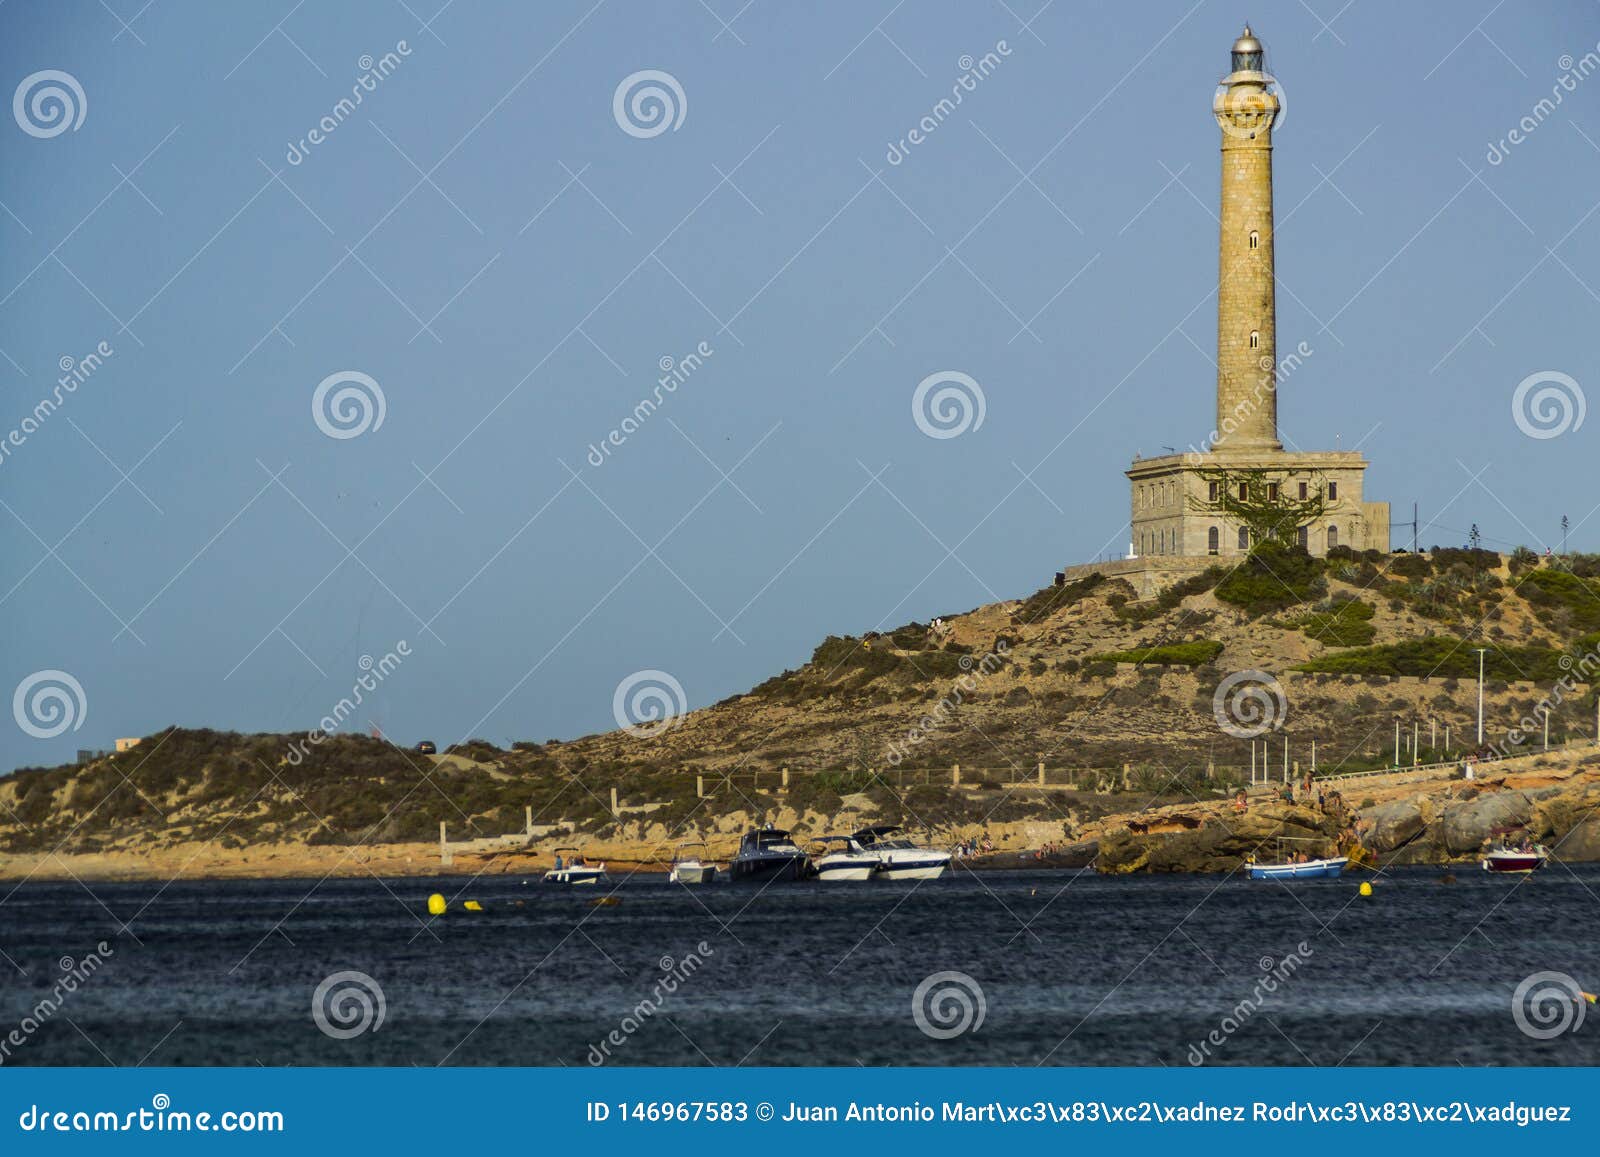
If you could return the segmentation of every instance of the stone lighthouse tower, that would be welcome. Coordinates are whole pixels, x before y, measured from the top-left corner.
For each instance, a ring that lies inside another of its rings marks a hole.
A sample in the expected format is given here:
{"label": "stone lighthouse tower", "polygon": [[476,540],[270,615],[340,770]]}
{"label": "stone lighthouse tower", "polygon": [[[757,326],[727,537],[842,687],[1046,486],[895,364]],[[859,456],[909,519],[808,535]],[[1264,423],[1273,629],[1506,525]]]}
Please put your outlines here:
{"label": "stone lighthouse tower", "polygon": [[[1221,135],[1221,185],[1218,265],[1215,428],[1201,433],[1199,412],[1176,430],[1150,430],[1149,441],[1187,445],[1188,451],[1134,460],[1127,472],[1132,497],[1127,559],[1066,568],[1063,578],[1093,571],[1127,576],[1145,596],[1188,574],[1231,557],[1237,561],[1261,543],[1254,536],[1265,533],[1283,546],[1321,555],[1338,548],[1389,550],[1389,504],[1363,500],[1363,482],[1368,463],[1358,450],[1310,451],[1281,441],[1278,404],[1281,389],[1300,389],[1307,362],[1322,356],[1313,347],[1316,333],[1291,338],[1280,353],[1275,304],[1275,243],[1273,199],[1273,148],[1283,111],[1262,43],[1247,25],[1231,46],[1230,70],[1218,83],[1211,111]],[[1174,421],[1184,421],[1189,410],[1179,393],[1170,408]]]}
{"label": "stone lighthouse tower", "polygon": [[1212,108],[1221,132],[1221,183],[1218,303],[1217,386],[1217,435],[1211,448],[1220,453],[1282,450],[1277,431],[1276,356],[1272,162],[1273,126],[1281,107],[1277,96],[1268,89],[1272,79],[1264,69],[1264,48],[1247,25],[1231,49],[1231,73],[1222,80]]}

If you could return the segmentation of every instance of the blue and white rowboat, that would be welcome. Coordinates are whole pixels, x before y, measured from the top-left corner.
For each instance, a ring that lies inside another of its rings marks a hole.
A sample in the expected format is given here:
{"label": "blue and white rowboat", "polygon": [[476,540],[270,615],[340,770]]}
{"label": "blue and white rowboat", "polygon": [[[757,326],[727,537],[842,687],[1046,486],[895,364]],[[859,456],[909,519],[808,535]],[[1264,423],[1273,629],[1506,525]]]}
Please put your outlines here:
{"label": "blue and white rowboat", "polygon": [[1295,863],[1267,864],[1252,863],[1247,865],[1249,879],[1300,879],[1338,877],[1348,862],[1348,857],[1340,856]]}

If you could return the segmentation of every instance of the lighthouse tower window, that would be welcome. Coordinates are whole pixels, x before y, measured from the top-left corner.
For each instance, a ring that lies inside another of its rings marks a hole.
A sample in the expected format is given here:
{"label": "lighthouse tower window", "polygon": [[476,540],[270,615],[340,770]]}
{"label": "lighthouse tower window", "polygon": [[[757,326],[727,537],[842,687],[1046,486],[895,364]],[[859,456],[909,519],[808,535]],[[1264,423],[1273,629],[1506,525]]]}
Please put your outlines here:
{"label": "lighthouse tower window", "polygon": [[1260,336],[1258,331],[1251,331],[1249,338],[1249,349],[1259,349]]}
{"label": "lighthouse tower window", "polygon": [[1249,248],[1253,250],[1257,249],[1259,245],[1259,233],[1255,231],[1251,231],[1248,240]]}

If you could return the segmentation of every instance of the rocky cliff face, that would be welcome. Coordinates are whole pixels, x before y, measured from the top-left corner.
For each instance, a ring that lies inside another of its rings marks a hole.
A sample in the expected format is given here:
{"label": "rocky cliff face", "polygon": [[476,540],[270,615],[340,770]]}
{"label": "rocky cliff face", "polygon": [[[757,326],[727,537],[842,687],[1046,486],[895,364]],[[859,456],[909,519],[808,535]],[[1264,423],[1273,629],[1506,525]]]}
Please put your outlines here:
{"label": "rocky cliff face", "polygon": [[1339,842],[1347,821],[1338,813],[1282,802],[1253,802],[1244,813],[1218,803],[1160,810],[1145,817],[1109,817],[1099,833],[1099,870],[1112,873],[1235,870],[1252,854],[1259,859],[1275,859],[1281,851],[1303,851],[1313,856],[1344,854],[1370,866],[1470,862],[1505,829],[1519,829],[1566,861],[1600,860],[1600,756],[1572,755],[1538,761],[1551,765],[1535,775],[1508,772],[1492,778],[1470,781],[1447,773],[1430,782],[1384,786],[1382,779],[1367,781],[1361,791],[1391,796],[1352,813],[1359,840]]}

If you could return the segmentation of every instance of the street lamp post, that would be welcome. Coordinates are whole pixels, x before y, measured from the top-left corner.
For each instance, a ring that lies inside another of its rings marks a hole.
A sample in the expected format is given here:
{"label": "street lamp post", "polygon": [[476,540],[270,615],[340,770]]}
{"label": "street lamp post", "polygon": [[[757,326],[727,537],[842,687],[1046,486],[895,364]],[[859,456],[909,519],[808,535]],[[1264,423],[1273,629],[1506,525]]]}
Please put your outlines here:
{"label": "street lamp post", "polygon": [[1484,682],[1484,658],[1487,648],[1477,648],[1477,652],[1480,656],[1478,683],[1477,723],[1477,746],[1481,749],[1483,745],[1484,735],[1483,710]]}

